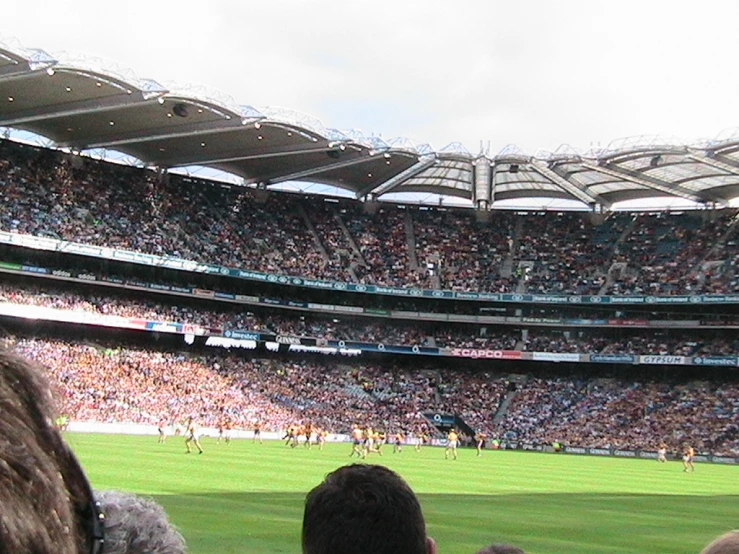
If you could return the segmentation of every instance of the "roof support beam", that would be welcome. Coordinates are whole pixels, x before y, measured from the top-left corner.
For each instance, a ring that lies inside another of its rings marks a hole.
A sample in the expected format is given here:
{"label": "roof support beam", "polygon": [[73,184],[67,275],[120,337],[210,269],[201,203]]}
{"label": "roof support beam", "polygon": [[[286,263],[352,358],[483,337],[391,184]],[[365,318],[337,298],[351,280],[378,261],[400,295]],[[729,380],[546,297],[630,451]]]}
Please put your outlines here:
{"label": "roof support beam", "polygon": [[361,198],[371,193],[377,196],[391,192],[405,181],[414,177],[433,165],[436,161],[435,157],[430,157],[427,159],[419,159],[417,163],[404,171],[392,177],[378,186],[366,187],[357,191],[356,198]]}
{"label": "roof support beam", "polygon": [[172,160],[168,162],[160,161],[154,162],[158,165],[170,167],[183,167],[193,165],[209,165],[247,161],[308,154],[323,153],[327,152],[340,151],[335,145],[327,145],[317,146],[311,142],[311,144],[284,149],[285,148],[273,149],[261,149],[243,150],[244,154],[230,153],[225,153],[219,157],[204,159],[190,159],[185,162]]}
{"label": "roof support beam", "polygon": [[9,64],[3,67],[0,67],[0,82],[11,80],[13,78],[22,77],[33,72],[26,63],[20,63],[16,62],[16,63]]}
{"label": "roof support beam", "polygon": [[268,179],[270,184],[275,184],[283,182],[304,179],[304,178],[330,171],[358,165],[384,157],[384,153],[379,153],[373,155],[360,157],[316,167],[288,174]]}
{"label": "roof support beam", "polygon": [[606,175],[634,183],[650,189],[659,191],[669,195],[681,197],[697,203],[705,203],[706,200],[696,195],[692,192],[678,185],[674,185],[649,176],[639,174],[635,172],[621,168],[616,169],[611,167],[600,166],[596,164],[586,162],[581,165],[590,170]]}
{"label": "roof support beam", "polygon": [[143,103],[145,101],[141,92],[134,92],[130,94],[121,94],[94,99],[82,100],[30,109],[8,114],[0,119],[0,126],[18,126],[54,119],[103,112]]}
{"label": "roof support beam", "polygon": [[184,138],[206,134],[243,130],[244,128],[239,121],[225,120],[217,122],[209,121],[174,126],[169,130],[157,132],[150,129],[134,131],[129,133],[116,135],[115,140],[104,137],[94,137],[88,140],[65,143],[58,143],[62,146],[84,150],[82,149],[112,148],[161,140]]}
{"label": "roof support beam", "polygon": [[[15,80],[21,80],[37,76],[42,70],[37,69],[32,71],[27,64],[20,64],[18,65],[10,65],[0,69],[0,82],[3,83]],[[51,67],[53,64],[49,62],[48,67]]]}
{"label": "roof support beam", "polygon": [[531,169],[561,188],[566,192],[586,204],[599,204],[610,209],[611,203],[600,196],[589,191],[581,185],[573,182],[568,179],[555,170],[537,164],[532,162],[528,165]]}
{"label": "roof support beam", "polygon": [[718,155],[711,157],[695,154],[689,154],[687,157],[701,163],[721,170],[734,175],[739,175],[739,163],[736,162],[724,156]]}

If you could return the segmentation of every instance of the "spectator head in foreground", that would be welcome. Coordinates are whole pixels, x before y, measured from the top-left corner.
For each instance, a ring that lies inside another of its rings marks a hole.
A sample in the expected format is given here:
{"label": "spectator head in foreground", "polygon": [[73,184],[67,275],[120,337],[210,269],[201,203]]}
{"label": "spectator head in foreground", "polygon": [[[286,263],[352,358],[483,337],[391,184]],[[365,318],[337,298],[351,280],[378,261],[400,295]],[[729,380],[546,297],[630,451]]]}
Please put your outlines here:
{"label": "spectator head in foreground", "polygon": [[735,530],[718,537],[702,550],[701,554],[739,554],[739,531]]}
{"label": "spectator head in foreground", "polygon": [[0,553],[69,554],[98,553],[102,544],[99,515],[85,474],[54,424],[56,414],[50,387],[41,370],[4,349],[0,349],[0,456]]}
{"label": "spectator head in foreground", "polygon": [[494,543],[478,551],[476,554],[526,554],[523,550],[515,546],[510,544],[498,543]]}
{"label": "spectator head in foreground", "polygon": [[101,510],[105,514],[104,525],[105,544],[103,554],[184,554],[186,550],[185,542],[182,536],[170,522],[164,509],[157,503],[130,493],[110,490],[112,491],[95,491],[95,499],[99,502]]}
{"label": "spectator head in foreground", "polygon": [[417,497],[408,484],[396,473],[386,467],[375,465],[356,464],[342,467],[327,475],[324,481],[307,494],[305,505],[302,534],[302,554],[436,554],[436,545],[433,539],[427,537],[424,518]]}

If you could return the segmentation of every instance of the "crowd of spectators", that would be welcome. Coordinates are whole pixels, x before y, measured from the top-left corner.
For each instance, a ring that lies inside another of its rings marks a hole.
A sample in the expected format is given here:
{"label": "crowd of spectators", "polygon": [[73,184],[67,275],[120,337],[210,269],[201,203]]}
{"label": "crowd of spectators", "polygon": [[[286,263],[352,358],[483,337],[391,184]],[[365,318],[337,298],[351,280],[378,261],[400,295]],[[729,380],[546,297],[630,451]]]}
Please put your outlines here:
{"label": "crowd of spectators", "polygon": [[282,335],[394,345],[534,351],[538,352],[679,355],[739,355],[739,342],[730,331],[713,330],[709,335],[678,329],[668,333],[659,329],[631,332],[624,336],[606,328],[599,332],[592,329],[563,331],[559,329],[531,328],[527,332],[508,326],[483,326],[471,324],[437,324],[366,317],[322,317],[301,312],[277,311],[266,313],[253,313],[231,304],[214,302],[204,306],[190,306],[174,299],[176,303],[159,302],[138,297],[105,296],[101,294],[84,294],[56,288],[29,284],[15,285],[0,281],[0,302],[6,302],[164,322],[172,322],[196,325],[210,329],[246,330]]}
{"label": "crowd of spectators", "polygon": [[599,226],[589,223],[581,213],[539,214],[522,215],[521,235],[518,239],[517,258],[527,264],[522,272],[526,285],[526,292],[593,295],[599,294],[606,281],[603,269],[608,259],[610,243],[599,240],[604,236],[620,235],[625,224],[624,214],[615,214]]}
{"label": "crowd of spectators", "polygon": [[[713,260],[713,247],[722,243],[721,239],[737,214],[732,210],[727,210],[714,218],[708,219],[689,214],[673,214],[666,212],[655,214],[644,214],[634,218],[633,225],[627,237],[615,246],[613,261],[627,264],[625,270],[621,271],[608,292],[612,294],[637,294],[660,295],[689,294],[705,292],[720,292],[711,278],[712,273],[728,278],[733,269],[723,264],[715,267],[718,271],[699,272],[701,262]],[[725,290],[737,290],[733,287]]]}
{"label": "crowd of spectators", "polygon": [[511,254],[514,220],[513,214],[504,212],[497,214],[495,225],[478,224],[467,214],[451,210],[436,210],[428,209],[413,211],[413,227],[417,259],[422,269],[438,274],[441,288],[449,290],[463,291],[474,290],[493,292],[507,292],[516,284],[511,276],[503,277],[503,263]]}
{"label": "crowd of spectators", "polygon": [[648,381],[628,381],[613,379],[576,379],[531,377],[519,388],[505,416],[496,427],[496,432],[503,437],[535,443],[549,444],[554,441],[586,447],[655,450],[660,441],[665,441],[673,451],[680,451],[683,444],[692,444],[697,451],[725,455],[737,455],[739,451],[739,386],[735,383],[692,382],[679,384]]}
{"label": "crowd of spectators", "polygon": [[[347,432],[353,424],[369,425],[390,432],[430,432],[424,413],[449,413],[459,415],[471,428],[503,440],[548,444],[557,441],[570,445],[607,448],[654,449],[662,439],[676,450],[686,441],[694,445],[699,452],[739,455],[739,385],[735,382],[696,382],[668,383],[649,380],[605,379],[589,376],[573,377],[503,374],[487,371],[469,372],[446,369],[416,369],[390,368],[369,364],[246,358],[229,355],[200,356],[120,347],[115,349],[56,340],[22,339],[14,345],[21,354],[45,365],[60,394],[63,412],[76,421],[129,422],[154,425],[195,415],[204,425],[214,426],[226,415],[239,427],[250,428],[257,420],[268,430],[280,431],[290,424],[308,421],[331,432]],[[495,417],[508,396],[507,408]]]}
{"label": "crowd of spectators", "polygon": [[737,211],[644,214],[614,213],[595,223],[592,214],[493,212],[491,222],[478,223],[470,210],[418,209],[380,203],[371,207],[347,200],[326,202],[322,199],[234,187],[95,161],[87,158],[0,141],[0,230],[55,237],[67,240],[286,275],[395,286],[439,287],[461,291],[524,292],[574,294],[654,294],[661,295],[739,292],[739,245],[734,233]]}

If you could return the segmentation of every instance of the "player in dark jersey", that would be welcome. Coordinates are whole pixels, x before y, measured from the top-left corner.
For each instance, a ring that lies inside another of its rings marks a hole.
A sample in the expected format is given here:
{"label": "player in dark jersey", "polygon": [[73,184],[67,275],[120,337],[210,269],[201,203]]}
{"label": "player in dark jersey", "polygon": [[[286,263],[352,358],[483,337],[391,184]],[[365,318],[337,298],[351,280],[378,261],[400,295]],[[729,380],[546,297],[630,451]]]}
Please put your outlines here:
{"label": "player in dark jersey", "polygon": [[258,438],[260,444],[264,444],[263,443],[261,435],[261,429],[262,425],[260,421],[256,421],[254,422],[253,431],[253,443],[257,441]]}

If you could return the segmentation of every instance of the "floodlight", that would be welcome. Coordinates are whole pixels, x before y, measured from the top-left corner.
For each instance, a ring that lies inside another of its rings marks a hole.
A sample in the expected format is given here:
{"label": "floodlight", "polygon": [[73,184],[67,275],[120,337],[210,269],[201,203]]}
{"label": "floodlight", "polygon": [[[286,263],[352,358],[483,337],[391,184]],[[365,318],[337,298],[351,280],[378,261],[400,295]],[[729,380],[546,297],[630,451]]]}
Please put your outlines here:
{"label": "floodlight", "polygon": [[173,107],[172,112],[179,117],[183,118],[188,117],[189,113],[188,112],[188,107],[187,105],[182,103],[178,103]]}

